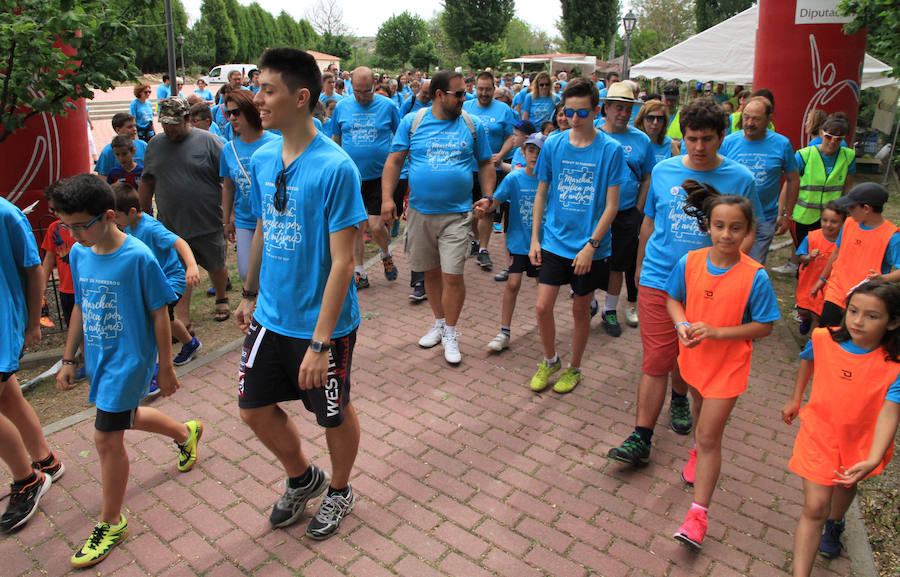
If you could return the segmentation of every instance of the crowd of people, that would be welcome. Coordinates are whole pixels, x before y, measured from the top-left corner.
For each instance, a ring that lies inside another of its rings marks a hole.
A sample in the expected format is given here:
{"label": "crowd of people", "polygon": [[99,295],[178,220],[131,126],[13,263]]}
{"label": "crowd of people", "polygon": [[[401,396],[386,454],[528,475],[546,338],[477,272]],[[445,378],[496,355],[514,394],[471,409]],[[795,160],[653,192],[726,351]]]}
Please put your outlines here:
{"label": "crowd of people", "polygon": [[[845,115],[813,112],[806,128],[821,139],[798,151],[774,129],[775,98],[767,89],[698,95],[679,107],[677,86],[649,95],[635,81],[540,72],[528,77],[485,70],[470,76],[448,71],[382,76],[365,67],[321,72],[310,54],[287,47],[265,51],[246,84],[236,70],[214,97],[204,84],[186,99],[163,84],[157,117],[163,132],[154,135],[150,86],[137,86],[131,111],[112,118],[116,136],[100,155],[94,173],[75,176],[49,187],[46,198],[59,219],[47,232],[43,264],[25,217],[6,200],[0,202],[8,248],[0,253],[0,312],[13,329],[3,341],[0,379],[2,455],[15,479],[0,529],[21,528],[65,469],[46,442],[15,378],[20,352],[40,339],[36,313],[50,271],[58,268],[69,333],[57,385],[63,391],[77,385],[76,356],[81,347],[96,409],[95,438],[102,474],[102,507],[97,526],[71,563],[78,568],[99,563],[129,532],[122,510],[129,472],[124,430],[138,429],[170,437],[176,443],[178,471],[194,467],[204,426],[195,419],[182,424],[139,401],[150,393],[173,394],[180,387],[173,366],[190,362],[202,346],[192,329],[189,304],[201,267],[207,271],[216,303],[215,321],[234,318],[245,333],[237,391],[239,415],[282,466],[287,481],[269,519],[274,528],[295,524],[312,498],[323,498],[305,533],[317,540],[334,535],[356,501],[350,482],[362,433],[350,396],[350,373],[360,316],[357,292],[371,287],[363,261],[366,238],[377,246],[386,280],[400,278],[390,247],[402,219],[413,301],[428,300],[434,319],[417,346],[440,347],[449,366],[461,364],[458,325],[466,297],[466,259],[490,272],[492,231],[505,232],[505,266],[493,278],[506,284],[498,306],[500,330],[485,348],[497,354],[514,345],[512,320],[524,276],[537,280],[536,313],[543,358],[527,386],[567,395],[587,379],[581,368],[596,313],[609,336],[620,337],[619,309],[624,308],[626,325],[639,328],[643,355],[633,432],[607,457],[634,467],[650,463],[653,434],[668,395],[671,429],[692,436],[681,478],[693,488],[693,500],[674,538],[700,548],[722,463],[722,440],[729,415],[748,383],[754,341],[768,336],[781,316],[765,264],[773,236],[792,232],[797,258],[772,270],[797,276],[799,331],[812,336],[801,354],[794,393],[782,412],[784,422],[802,421],[789,467],[803,479],[805,502],[795,535],[794,575],[809,575],[817,551],[829,557],[840,555],[844,516],[860,480],[884,468],[900,416],[900,233],[882,214],[888,191],[873,182],[850,187],[854,151],[841,143],[851,131]],[[280,404],[299,399],[325,430],[331,464],[330,474],[307,460],[298,430]],[[567,365],[563,367],[554,308],[562,287],[568,287],[572,313]],[[240,304],[231,311],[225,254],[228,243],[235,243],[242,290]],[[811,378],[811,397],[800,409]]]}

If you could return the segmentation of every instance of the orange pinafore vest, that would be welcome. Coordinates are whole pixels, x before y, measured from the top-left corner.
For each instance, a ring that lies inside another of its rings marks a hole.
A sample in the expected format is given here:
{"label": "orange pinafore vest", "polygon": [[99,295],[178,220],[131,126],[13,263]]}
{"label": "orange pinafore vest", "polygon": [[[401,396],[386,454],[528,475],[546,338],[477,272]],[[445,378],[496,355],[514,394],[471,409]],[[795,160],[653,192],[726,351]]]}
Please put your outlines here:
{"label": "orange pinafore vest", "polygon": [[828,261],[836,247],[836,243],[825,238],[820,228],[809,232],[807,236],[809,253],[816,249],[819,249],[819,256],[815,259],[801,265],[799,271],[799,277],[796,292],[796,302],[797,306],[821,315],[825,297],[821,291],[816,297],[811,296],[812,287],[818,282]]}
{"label": "orange pinafore vest", "polygon": [[[822,485],[833,485],[834,471],[842,466],[847,468],[867,458],[874,438],[875,426],[889,388],[900,374],[900,364],[888,360],[882,347],[865,354],[855,354],[843,349],[839,343],[834,341],[827,328],[813,330],[811,338],[814,358],[814,373],[809,400],[799,413],[801,423],[789,467],[800,476]],[[878,474],[891,459],[893,452],[893,443],[881,463],[870,475]]]}
{"label": "orange pinafore vest", "polygon": [[[744,314],[750,295],[754,278],[761,265],[742,253],[739,262],[722,275],[714,275],[708,272],[707,263],[709,248],[692,251],[688,254],[685,270],[685,284],[686,288],[685,311],[688,322],[702,321],[712,326],[736,326],[742,324]],[[751,340],[705,340],[695,347],[689,348],[679,344],[678,364],[682,375],[686,382],[698,390],[703,398],[734,398],[746,390],[753,347]]]}
{"label": "orange pinafore vest", "polygon": [[825,289],[824,300],[845,308],[846,295],[852,288],[864,280],[872,270],[881,275],[881,268],[891,236],[897,231],[896,225],[888,221],[871,230],[864,230],[854,219],[848,218],[844,225],[841,237],[841,245]]}

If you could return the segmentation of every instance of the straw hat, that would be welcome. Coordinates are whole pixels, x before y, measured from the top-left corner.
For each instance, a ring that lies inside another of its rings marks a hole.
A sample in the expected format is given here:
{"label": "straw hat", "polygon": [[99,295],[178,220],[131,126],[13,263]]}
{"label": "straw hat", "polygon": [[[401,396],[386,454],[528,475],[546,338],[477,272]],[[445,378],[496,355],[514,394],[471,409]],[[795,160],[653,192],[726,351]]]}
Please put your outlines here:
{"label": "straw hat", "polygon": [[623,82],[616,82],[611,85],[608,90],[606,96],[600,99],[602,102],[612,102],[639,103],[639,101],[634,98],[634,93],[630,85]]}

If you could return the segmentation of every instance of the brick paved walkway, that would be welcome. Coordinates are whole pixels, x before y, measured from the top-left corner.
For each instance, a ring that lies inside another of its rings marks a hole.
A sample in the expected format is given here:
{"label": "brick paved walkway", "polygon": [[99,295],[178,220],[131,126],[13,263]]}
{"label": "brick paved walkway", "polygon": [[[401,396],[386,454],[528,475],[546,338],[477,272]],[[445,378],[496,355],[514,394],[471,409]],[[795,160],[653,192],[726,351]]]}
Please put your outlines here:
{"label": "brick paved walkway", "polygon": [[[396,254],[402,280],[389,284],[376,268],[369,272],[373,287],[359,294],[363,319],[353,365],[353,396],[364,434],[352,483],[360,499],[338,536],[320,544],[303,537],[307,518],[288,530],[271,530],[267,512],[281,492],[282,475],[274,460],[238,418],[235,397],[238,350],[185,375],[176,397],[153,402],[176,419],[202,418],[205,428],[199,464],[189,473],[177,474],[172,446],[151,435],[132,431],[127,436],[132,462],[131,480],[125,503],[132,535],[92,573],[106,575],[305,575],[310,577],[403,575],[408,576],[687,576],[787,575],[793,533],[801,498],[798,480],[785,468],[796,430],[781,423],[778,412],[793,386],[796,346],[782,325],[756,348],[749,391],[740,399],[726,433],[723,472],[712,508],[710,533],[699,555],[671,540],[692,498],[679,476],[690,443],[668,429],[667,409],[656,431],[652,465],[636,472],[605,460],[606,451],[632,430],[640,354],[638,330],[628,328],[620,339],[609,339],[595,319],[584,366],[585,380],[571,395],[534,394],[525,386],[542,355],[534,317],[535,286],[523,286],[514,323],[512,348],[497,357],[482,350],[498,329],[502,286],[470,261],[467,266],[468,295],[460,326],[463,363],[455,369],[445,364],[440,347],[423,351],[414,344],[432,322],[429,306],[408,304],[406,259]],[[50,435],[69,471],[41,502],[41,510],[23,531],[0,540],[3,576],[70,574],[68,558],[87,536],[100,509],[99,467],[92,441],[92,419]],[[307,455],[319,465],[328,466],[323,432],[294,404]],[[568,359],[570,301],[561,295],[558,311],[561,358]],[[851,574],[847,556],[815,570],[817,576]]]}

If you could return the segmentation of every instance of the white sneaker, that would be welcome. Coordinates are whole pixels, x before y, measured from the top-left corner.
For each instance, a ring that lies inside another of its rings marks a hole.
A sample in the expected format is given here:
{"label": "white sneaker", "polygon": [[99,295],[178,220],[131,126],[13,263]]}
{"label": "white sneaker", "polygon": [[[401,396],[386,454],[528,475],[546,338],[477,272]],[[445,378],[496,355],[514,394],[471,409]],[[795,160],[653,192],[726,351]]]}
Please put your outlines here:
{"label": "white sneaker", "polygon": [[506,333],[500,332],[488,343],[487,347],[488,349],[496,352],[500,352],[505,349],[509,346],[510,337]]}
{"label": "white sneaker", "polygon": [[418,345],[423,348],[431,348],[442,342],[443,327],[434,325],[418,342]]}
{"label": "white sneaker", "polygon": [[773,267],[770,271],[777,274],[788,275],[793,275],[797,273],[799,266],[798,265],[789,261],[786,263],[778,267]]}
{"label": "white sneaker", "polygon": [[456,364],[460,363],[461,359],[458,343],[458,334],[448,334],[444,332],[441,339],[441,343],[444,349],[444,356],[446,361],[451,364]]}
{"label": "white sneaker", "polygon": [[638,311],[636,305],[632,306],[628,306],[626,309],[626,323],[631,327],[637,327],[639,323]]}

